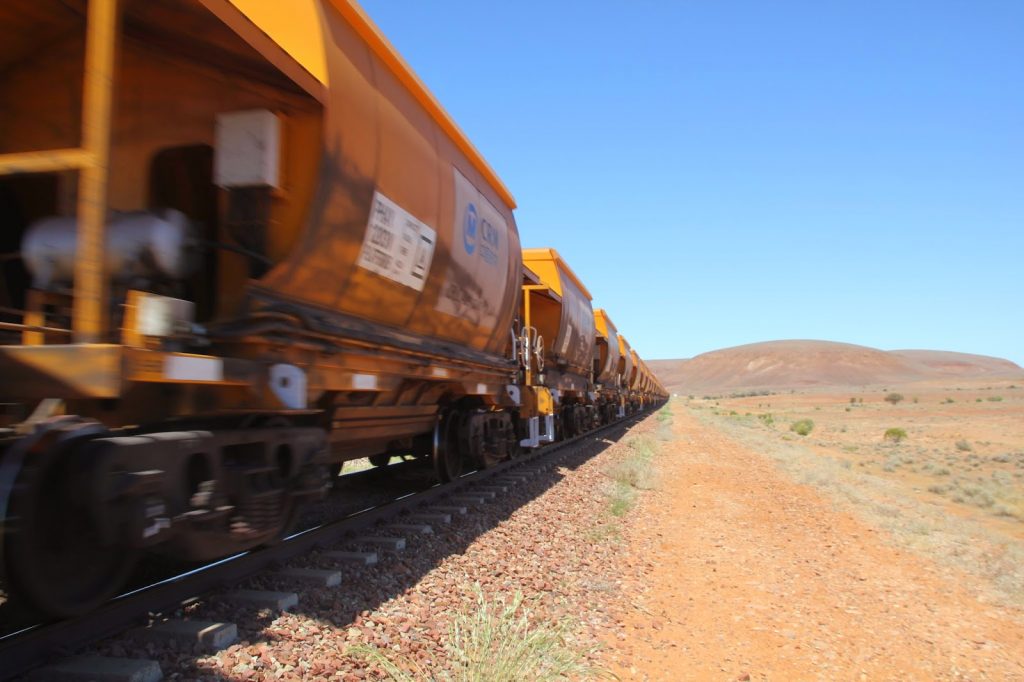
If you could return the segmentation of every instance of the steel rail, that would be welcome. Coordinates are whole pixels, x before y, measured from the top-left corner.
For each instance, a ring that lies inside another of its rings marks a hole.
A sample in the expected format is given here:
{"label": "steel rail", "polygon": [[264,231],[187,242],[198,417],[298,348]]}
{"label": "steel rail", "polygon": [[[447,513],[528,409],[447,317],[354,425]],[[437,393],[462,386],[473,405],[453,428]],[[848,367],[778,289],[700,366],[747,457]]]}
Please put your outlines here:
{"label": "steel rail", "polygon": [[420,506],[431,503],[495,476],[559,453],[566,454],[571,447],[597,437],[611,429],[631,426],[654,411],[648,410],[600,427],[578,436],[543,447],[489,468],[468,473],[446,484],[437,484],[425,490],[407,494],[394,500],[292,535],[275,545],[242,553],[119,596],[92,612],[74,618],[29,627],[0,637],[0,680],[6,680],[23,674],[47,661],[73,652],[102,639],[149,623],[153,616],[177,609],[186,603],[318,548],[330,546],[353,534]]}

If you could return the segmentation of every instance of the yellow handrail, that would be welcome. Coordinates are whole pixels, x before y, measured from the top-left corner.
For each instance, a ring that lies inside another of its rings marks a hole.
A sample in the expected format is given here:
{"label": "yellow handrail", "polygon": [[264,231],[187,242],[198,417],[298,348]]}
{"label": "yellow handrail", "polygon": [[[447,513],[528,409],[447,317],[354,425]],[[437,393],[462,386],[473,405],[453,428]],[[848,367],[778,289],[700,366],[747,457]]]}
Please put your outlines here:
{"label": "yellow handrail", "polygon": [[105,225],[106,221],[111,119],[116,56],[120,15],[119,0],[89,0],[88,6],[82,127],[83,150],[92,155],[92,162],[81,169],[77,210],[78,224],[77,252],[75,266],[75,293],[72,312],[72,326],[76,343],[93,343],[101,340],[106,322],[106,280],[104,269]]}

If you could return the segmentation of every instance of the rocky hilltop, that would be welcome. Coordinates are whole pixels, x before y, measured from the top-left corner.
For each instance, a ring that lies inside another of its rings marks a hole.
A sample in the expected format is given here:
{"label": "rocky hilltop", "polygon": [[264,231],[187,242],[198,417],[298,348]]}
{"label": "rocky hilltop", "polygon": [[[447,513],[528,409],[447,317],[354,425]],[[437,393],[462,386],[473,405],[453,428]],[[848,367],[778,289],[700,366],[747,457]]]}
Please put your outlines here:
{"label": "rocky hilltop", "polygon": [[1024,369],[1009,360],[972,354],[929,350],[903,350],[885,351],[860,345],[814,340],[783,340],[744,345],[708,352],[689,359],[648,361],[649,366],[670,391],[708,391],[857,386],[906,383],[942,379],[1024,379]]}

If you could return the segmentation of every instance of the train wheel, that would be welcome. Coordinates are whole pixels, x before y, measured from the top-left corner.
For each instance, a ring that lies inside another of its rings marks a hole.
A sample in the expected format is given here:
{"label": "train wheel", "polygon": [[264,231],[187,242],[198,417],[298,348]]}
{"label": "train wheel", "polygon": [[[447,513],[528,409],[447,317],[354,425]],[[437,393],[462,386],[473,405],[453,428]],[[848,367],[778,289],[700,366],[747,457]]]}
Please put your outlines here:
{"label": "train wheel", "polygon": [[562,430],[560,439],[569,439],[576,436],[574,415],[575,413],[574,408],[572,405],[563,407],[560,413],[560,419]]}
{"label": "train wheel", "polygon": [[573,407],[573,415],[572,413],[574,435],[579,435],[584,433],[588,430],[587,425],[586,412],[585,407],[578,405]]}
{"label": "train wheel", "polygon": [[458,432],[459,428],[459,412],[451,412],[441,417],[435,427],[433,455],[433,462],[436,475],[440,482],[445,483],[455,479],[462,475],[464,468],[464,458],[459,446]]}
{"label": "train wheel", "polygon": [[380,468],[388,466],[391,458],[391,455],[387,453],[380,453],[382,454],[372,455],[368,457],[369,462],[374,466]]}
{"label": "train wheel", "polygon": [[27,451],[9,502],[8,516],[12,529],[4,539],[3,558],[12,598],[47,616],[68,617],[88,612],[116,594],[124,585],[136,562],[137,552],[128,548],[105,544],[87,503],[89,473],[87,447],[89,439],[104,432],[98,423],[65,417],[38,437],[24,443]]}
{"label": "train wheel", "polygon": [[339,478],[343,468],[343,462],[339,462],[335,463],[331,463],[327,465],[327,474],[330,486],[335,487],[339,486]]}

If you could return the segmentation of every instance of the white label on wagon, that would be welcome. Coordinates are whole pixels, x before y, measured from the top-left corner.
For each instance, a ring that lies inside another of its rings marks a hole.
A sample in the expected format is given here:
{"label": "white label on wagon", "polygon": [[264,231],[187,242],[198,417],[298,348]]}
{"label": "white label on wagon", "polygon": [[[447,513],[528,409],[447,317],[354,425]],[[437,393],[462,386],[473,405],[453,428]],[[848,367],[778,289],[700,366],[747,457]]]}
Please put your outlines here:
{"label": "white label on wagon", "polygon": [[358,261],[358,266],[421,292],[428,276],[436,244],[436,231],[404,210],[396,203],[377,191],[373,198],[367,228]]}
{"label": "white label on wagon", "polygon": [[163,374],[166,379],[173,381],[203,381],[216,382],[223,381],[223,361],[219,358],[182,355],[170,355],[165,358]]}
{"label": "white label on wagon", "polygon": [[378,386],[377,378],[375,375],[359,374],[354,374],[352,377],[352,388],[355,390],[376,390]]}

